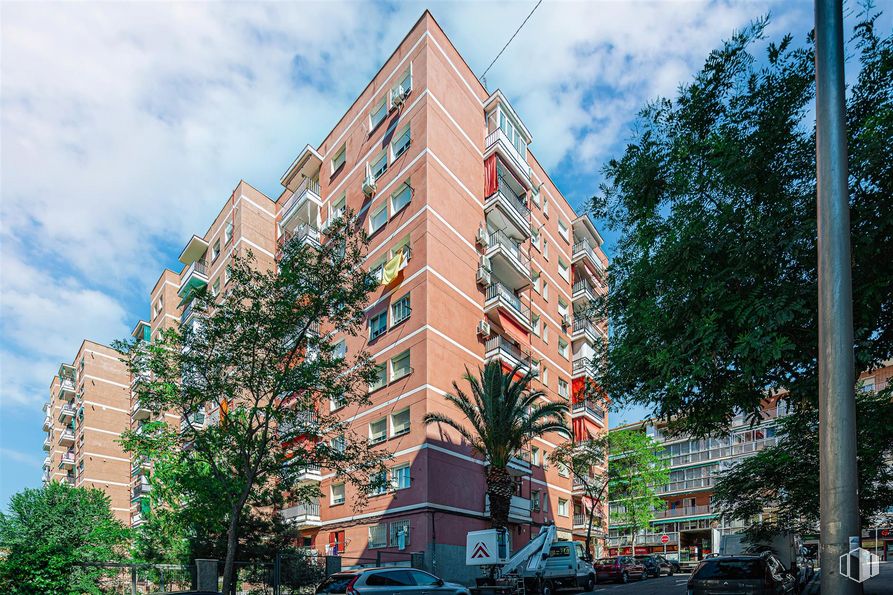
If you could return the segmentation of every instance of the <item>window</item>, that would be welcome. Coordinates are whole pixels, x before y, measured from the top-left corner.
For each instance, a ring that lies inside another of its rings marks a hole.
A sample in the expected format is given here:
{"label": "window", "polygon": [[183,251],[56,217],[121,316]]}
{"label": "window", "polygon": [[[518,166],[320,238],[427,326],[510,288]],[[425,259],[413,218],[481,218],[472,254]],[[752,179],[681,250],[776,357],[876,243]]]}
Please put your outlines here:
{"label": "window", "polygon": [[569,231],[566,223],[559,218],[558,221],[558,225],[559,233],[563,239],[567,242],[569,242]]}
{"label": "window", "polygon": [[220,255],[221,249],[220,239],[218,238],[215,242],[212,248],[211,262],[213,263]]}
{"label": "window", "polygon": [[548,387],[549,383],[549,371],[545,366],[541,366],[541,381],[544,386]]}
{"label": "window", "polygon": [[532,490],[530,500],[531,498],[532,511],[538,512],[541,510],[540,505],[540,490]]}
{"label": "window", "polygon": [[377,444],[382,442],[387,439],[387,418],[382,418],[369,424],[369,444]]}
{"label": "window", "polygon": [[391,433],[392,437],[403,435],[409,433],[410,429],[410,409],[407,408],[399,412],[390,415],[391,423]]}
{"label": "window", "polygon": [[343,482],[338,484],[334,484],[331,486],[330,499],[330,505],[336,505],[343,504],[345,501],[345,486]]}
{"label": "window", "polygon": [[569,359],[569,346],[568,342],[561,338],[559,338],[558,343],[558,351],[560,355],[566,359]]}
{"label": "window", "polygon": [[232,240],[233,234],[234,225],[232,221],[228,221],[225,227],[224,236],[224,243],[228,244]]}
{"label": "window", "polygon": [[545,301],[549,301],[549,288],[548,284],[544,281],[542,287],[542,295]]}
{"label": "window", "polygon": [[219,277],[213,282],[211,294],[213,297],[217,297],[219,295],[220,291],[220,279]]}
{"label": "window", "polygon": [[556,465],[559,475],[563,477],[569,477],[570,473],[568,467],[563,464],[559,463]]}
{"label": "window", "polygon": [[368,548],[380,548],[387,547],[387,526],[383,524],[371,526],[368,529],[369,538],[368,539]]}
{"label": "window", "polygon": [[387,384],[386,365],[382,364],[375,366],[375,377],[369,385],[369,392],[377,390],[381,388]]}
{"label": "window", "polygon": [[531,449],[531,464],[536,466],[540,465],[540,448],[533,446]]}
{"label": "window", "polygon": [[542,241],[543,246],[542,253],[545,259],[549,261],[549,245],[548,241],[544,237]]}
{"label": "window", "polygon": [[370,114],[370,133],[386,118],[388,110],[387,100],[384,96],[377,104],[375,104]]}
{"label": "window", "polygon": [[390,93],[391,102],[392,104],[401,98],[399,97],[401,88],[404,95],[411,91],[412,87],[412,65],[411,64],[394,85]]}
{"label": "window", "polygon": [[374,340],[385,333],[387,329],[387,310],[385,310],[371,318],[369,323],[370,329],[370,340]]}
{"label": "window", "polygon": [[[410,545],[410,523],[408,519],[397,521],[389,523],[390,543],[391,547],[398,547],[403,548]],[[437,579],[425,573],[414,571],[409,571],[415,579],[416,584],[422,586],[432,586],[437,584]],[[432,580],[427,581],[425,577]]]}
{"label": "window", "polygon": [[540,230],[537,228],[533,228],[531,231],[531,245],[537,249],[537,250],[541,250],[540,243]]}
{"label": "window", "polygon": [[330,211],[330,222],[340,217],[344,214],[345,210],[346,201],[346,197],[347,196],[343,195],[332,204]]}
{"label": "window", "polygon": [[232,274],[232,269],[230,265],[225,266],[224,279],[224,283],[228,283],[230,281]]}
{"label": "window", "polygon": [[549,328],[547,324],[543,323],[543,327],[542,338],[544,342],[548,344],[549,342]]}
{"label": "window", "polygon": [[540,195],[538,187],[534,186],[531,192],[531,201],[538,209],[540,206]]}
{"label": "window", "polygon": [[332,174],[339,170],[344,164],[346,160],[346,143],[337,151],[331,162]]}
{"label": "window", "polygon": [[391,197],[391,210],[392,214],[395,214],[401,210],[410,203],[412,196],[412,187],[407,183],[403,183]]}
{"label": "window", "polygon": [[370,477],[372,485],[370,492],[370,495],[381,495],[387,493],[389,486],[386,470],[375,474]]}
{"label": "window", "polygon": [[533,288],[537,293],[541,293],[541,273],[537,271],[532,271],[531,276],[532,274]]}
{"label": "window", "polygon": [[569,317],[569,306],[562,298],[558,298],[558,313],[561,318]]}
{"label": "window", "polygon": [[387,170],[388,164],[388,157],[387,152],[382,152],[370,165],[372,176],[376,180]]}
{"label": "window", "polygon": [[543,205],[542,209],[544,216],[549,217],[549,205],[547,197],[543,196]]}
{"label": "window", "polygon": [[539,315],[533,314],[532,313],[531,318],[532,331],[536,336],[540,336],[540,325],[541,319]]}
{"label": "window", "polygon": [[410,468],[409,464],[405,464],[395,467],[391,471],[391,482],[394,490],[408,489],[411,485]]}
{"label": "window", "polygon": [[333,451],[340,453],[344,453],[346,448],[346,440],[344,435],[342,434],[331,439],[330,444]]}
{"label": "window", "polygon": [[559,378],[558,381],[558,395],[566,399],[570,398],[569,397],[569,386],[567,381],[563,379]]}
{"label": "window", "polygon": [[408,350],[391,359],[391,380],[396,380],[406,376],[412,372],[410,357],[410,351]]}
{"label": "window", "polygon": [[391,317],[392,321],[391,325],[392,327],[397,325],[408,319],[411,313],[410,298],[410,294],[407,293],[391,305]]}
{"label": "window", "polygon": [[383,273],[383,269],[385,262],[384,258],[370,268],[370,275],[377,283],[381,283]]}
{"label": "window", "polygon": [[399,157],[409,148],[411,141],[410,129],[407,125],[396,137],[392,142],[391,145],[392,160]]}
{"label": "window", "polygon": [[570,278],[569,267],[561,258],[559,258],[558,265],[559,269],[559,273],[565,281],[570,282]]}
{"label": "window", "polygon": [[372,214],[370,218],[370,233],[375,233],[385,225],[388,219],[387,205],[385,204]]}
{"label": "window", "polygon": [[342,359],[346,357],[347,351],[346,340],[342,339],[335,344],[333,350],[333,357]]}
{"label": "window", "polygon": [[159,298],[155,303],[153,307],[153,319],[157,317],[162,311],[163,307],[163,300],[160,296]]}

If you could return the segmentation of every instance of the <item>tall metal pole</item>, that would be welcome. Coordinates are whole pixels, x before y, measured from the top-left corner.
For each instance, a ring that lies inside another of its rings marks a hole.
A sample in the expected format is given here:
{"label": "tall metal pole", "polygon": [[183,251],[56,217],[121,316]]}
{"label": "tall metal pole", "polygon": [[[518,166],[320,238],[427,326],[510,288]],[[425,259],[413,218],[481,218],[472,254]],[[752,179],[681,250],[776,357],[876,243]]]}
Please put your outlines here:
{"label": "tall metal pole", "polygon": [[857,494],[856,440],[850,230],[848,197],[842,0],[815,0],[816,67],[818,270],[819,331],[820,500],[821,588],[824,594],[847,595],[861,593],[861,585],[839,574],[839,558],[849,551],[849,538],[860,535]]}

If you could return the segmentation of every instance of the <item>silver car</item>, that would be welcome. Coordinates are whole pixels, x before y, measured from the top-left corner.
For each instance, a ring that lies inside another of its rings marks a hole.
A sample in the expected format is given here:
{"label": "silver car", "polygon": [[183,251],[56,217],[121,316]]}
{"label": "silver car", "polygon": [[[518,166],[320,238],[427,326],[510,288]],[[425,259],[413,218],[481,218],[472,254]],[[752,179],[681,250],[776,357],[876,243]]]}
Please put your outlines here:
{"label": "silver car", "polygon": [[446,582],[431,574],[417,569],[397,567],[373,568],[345,571],[334,574],[327,578],[316,590],[316,594],[363,595],[407,594],[420,595],[470,595],[469,589],[461,585]]}

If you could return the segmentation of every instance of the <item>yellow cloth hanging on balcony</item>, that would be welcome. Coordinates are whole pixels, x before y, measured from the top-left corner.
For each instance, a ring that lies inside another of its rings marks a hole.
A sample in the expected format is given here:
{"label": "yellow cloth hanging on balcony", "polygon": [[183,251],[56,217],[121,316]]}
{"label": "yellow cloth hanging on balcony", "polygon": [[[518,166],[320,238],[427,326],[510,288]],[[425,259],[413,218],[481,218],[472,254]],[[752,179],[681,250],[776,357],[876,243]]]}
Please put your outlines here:
{"label": "yellow cloth hanging on balcony", "polygon": [[391,259],[385,264],[382,270],[381,285],[386,286],[395,280],[401,270],[406,267],[407,261],[403,250],[401,250]]}

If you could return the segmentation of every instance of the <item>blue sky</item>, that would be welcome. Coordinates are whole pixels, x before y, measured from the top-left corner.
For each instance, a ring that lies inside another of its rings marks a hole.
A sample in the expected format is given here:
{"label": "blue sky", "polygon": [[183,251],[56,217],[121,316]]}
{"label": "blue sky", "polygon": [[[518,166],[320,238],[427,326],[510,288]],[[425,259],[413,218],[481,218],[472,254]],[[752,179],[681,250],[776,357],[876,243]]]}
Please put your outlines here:
{"label": "blue sky", "polygon": [[[135,321],[148,315],[148,292],[164,266],[176,266],[177,255],[191,233],[202,233],[241,178],[273,197],[279,194],[278,178],[305,144],[317,145],[425,9],[429,7],[474,71],[482,72],[535,3],[523,2],[257,3],[220,4],[200,3],[2,3],[0,152],[0,503],[25,486],[39,486],[43,456],[41,422],[50,379],[61,361],[70,361],[84,337],[106,343],[128,335]],[[791,30],[801,41],[812,22],[812,2],[563,2],[546,0],[487,76],[489,89],[502,88],[534,135],[532,149],[576,208],[595,191],[602,162],[621,152],[637,111],[651,98],[670,95],[698,69],[709,51],[738,28],[772,9],[771,38]],[[613,413],[613,423],[636,420],[638,411]],[[609,251],[615,236],[605,233]]]}

